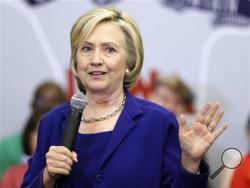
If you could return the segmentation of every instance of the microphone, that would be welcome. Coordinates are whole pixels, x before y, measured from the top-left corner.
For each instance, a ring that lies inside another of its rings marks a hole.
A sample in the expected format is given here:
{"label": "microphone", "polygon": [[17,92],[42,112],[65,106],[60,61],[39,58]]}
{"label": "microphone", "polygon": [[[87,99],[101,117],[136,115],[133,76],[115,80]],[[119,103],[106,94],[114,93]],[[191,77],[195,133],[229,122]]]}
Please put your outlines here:
{"label": "microphone", "polygon": [[81,121],[83,109],[87,106],[87,97],[81,93],[80,92],[75,94],[74,94],[71,99],[71,111],[67,121],[67,126],[65,129],[62,142],[62,145],[66,147],[71,151],[73,150],[74,145],[77,133],[78,133],[79,127]]}

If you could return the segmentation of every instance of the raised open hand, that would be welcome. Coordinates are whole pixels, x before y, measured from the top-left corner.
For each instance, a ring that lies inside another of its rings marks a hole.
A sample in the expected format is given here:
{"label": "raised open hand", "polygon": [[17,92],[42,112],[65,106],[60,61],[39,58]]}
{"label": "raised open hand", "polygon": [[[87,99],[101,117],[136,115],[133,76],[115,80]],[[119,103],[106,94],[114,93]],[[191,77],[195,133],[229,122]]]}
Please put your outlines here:
{"label": "raised open hand", "polygon": [[198,171],[200,162],[202,158],[207,151],[217,138],[223,133],[227,126],[227,124],[223,124],[220,128],[216,128],[222,117],[224,113],[220,108],[220,105],[217,103],[207,103],[199,113],[196,116],[190,126],[186,126],[186,120],[185,116],[181,115],[179,122],[180,129],[179,130],[179,135],[180,143],[182,151],[182,165],[189,171],[194,173]]}

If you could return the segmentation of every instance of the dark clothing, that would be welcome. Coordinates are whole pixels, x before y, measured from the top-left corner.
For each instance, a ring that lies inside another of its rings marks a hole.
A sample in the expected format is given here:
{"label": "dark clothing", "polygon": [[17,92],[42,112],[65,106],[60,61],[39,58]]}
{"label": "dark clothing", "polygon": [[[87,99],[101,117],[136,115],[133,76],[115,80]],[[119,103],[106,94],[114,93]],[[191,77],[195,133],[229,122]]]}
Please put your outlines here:
{"label": "dark clothing", "polygon": [[96,175],[98,172],[98,165],[105,150],[108,141],[112,132],[108,131],[110,132],[105,132],[93,134],[78,134],[76,143],[75,152],[76,152],[79,159],[81,159],[79,162],[74,164],[72,170],[75,172],[71,179],[73,179],[71,187],[79,187],[79,184],[73,184],[78,182],[80,179],[84,188],[93,188],[93,187],[95,180]]}
{"label": "dark clothing", "polygon": [[[180,160],[181,156],[181,152],[178,135],[178,124],[174,115],[165,109],[153,103],[134,97],[127,92],[126,102],[122,112],[108,141],[104,152],[98,165],[98,170],[95,176],[94,188],[204,188],[206,184],[208,176],[208,169],[203,163],[200,168],[200,175],[190,174],[182,168]],[[51,111],[42,119],[39,131],[37,148],[33,157],[29,162],[29,169],[24,178],[22,188],[37,188],[42,187],[42,176],[43,170],[46,164],[45,155],[51,145],[60,145],[64,128],[67,124],[66,120],[70,111],[70,105],[67,103]],[[74,178],[76,175],[81,176],[81,170],[73,170],[69,176],[63,179],[57,186],[61,188],[68,188],[72,185],[84,188],[84,182],[79,178]],[[83,161],[82,157],[78,157],[78,161]],[[76,148],[81,147],[78,142]]]}

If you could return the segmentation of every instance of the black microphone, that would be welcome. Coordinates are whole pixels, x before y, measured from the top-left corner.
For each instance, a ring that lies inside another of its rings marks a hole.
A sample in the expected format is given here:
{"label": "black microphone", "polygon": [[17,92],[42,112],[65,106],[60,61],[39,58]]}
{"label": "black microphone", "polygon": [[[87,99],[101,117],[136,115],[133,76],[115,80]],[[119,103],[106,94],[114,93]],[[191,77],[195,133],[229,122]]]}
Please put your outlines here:
{"label": "black microphone", "polygon": [[81,121],[83,109],[87,106],[87,97],[81,93],[77,93],[73,95],[71,99],[71,111],[67,121],[67,125],[64,132],[62,143],[62,145],[66,147],[70,150],[72,151],[73,149],[77,133],[78,133],[79,127]]}

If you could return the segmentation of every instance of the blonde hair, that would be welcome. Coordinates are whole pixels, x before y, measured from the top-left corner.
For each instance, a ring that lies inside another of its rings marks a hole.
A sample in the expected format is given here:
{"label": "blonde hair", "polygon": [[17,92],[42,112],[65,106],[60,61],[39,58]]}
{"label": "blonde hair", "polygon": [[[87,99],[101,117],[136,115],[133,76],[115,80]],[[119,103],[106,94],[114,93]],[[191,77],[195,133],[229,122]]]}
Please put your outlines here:
{"label": "blonde hair", "polygon": [[112,22],[116,24],[121,29],[125,36],[125,47],[127,54],[127,67],[130,71],[124,75],[124,88],[127,89],[131,88],[135,83],[141,71],[143,63],[144,55],[143,45],[141,36],[137,25],[131,17],[125,13],[119,11],[114,8],[97,8],[91,10],[80,17],[73,26],[71,32],[71,57],[70,62],[71,68],[75,77],[77,81],[78,87],[81,91],[85,92],[85,88],[82,84],[78,76],[77,72],[77,68],[76,53],[77,49],[90,35],[94,29],[99,23],[108,22]]}
{"label": "blonde hair", "polygon": [[157,79],[154,85],[154,89],[158,88],[159,86],[163,86],[168,88],[178,95],[181,103],[187,107],[187,108],[193,106],[194,99],[194,95],[187,85],[178,77],[176,76],[164,76],[166,77],[161,77]]}

